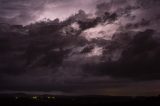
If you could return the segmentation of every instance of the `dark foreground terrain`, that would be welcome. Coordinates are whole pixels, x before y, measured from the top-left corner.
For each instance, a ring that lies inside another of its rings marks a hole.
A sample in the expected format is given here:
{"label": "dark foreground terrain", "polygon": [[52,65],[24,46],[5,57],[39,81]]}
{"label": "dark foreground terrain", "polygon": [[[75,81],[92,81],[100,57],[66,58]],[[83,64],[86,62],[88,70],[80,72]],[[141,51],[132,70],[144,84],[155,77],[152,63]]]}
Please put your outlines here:
{"label": "dark foreground terrain", "polygon": [[1,106],[7,106],[5,105],[14,106],[57,106],[61,105],[70,106],[78,106],[86,105],[90,106],[95,105],[101,106],[99,105],[152,105],[150,106],[158,105],[156,106],[160,105],[160,96],[154,97],[135,97],[117,96],[118,97],[114,96],[62,96],[44,95],[27,95],[17,94],[15,95],[1,95],[0,98],[0,102]]}

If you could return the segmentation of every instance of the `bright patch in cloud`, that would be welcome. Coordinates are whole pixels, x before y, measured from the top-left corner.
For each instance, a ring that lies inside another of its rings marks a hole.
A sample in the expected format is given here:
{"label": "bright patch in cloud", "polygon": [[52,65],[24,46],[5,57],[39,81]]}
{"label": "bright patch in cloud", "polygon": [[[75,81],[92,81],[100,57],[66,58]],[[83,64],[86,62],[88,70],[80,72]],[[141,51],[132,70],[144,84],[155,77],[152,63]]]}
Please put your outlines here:
{"label": "bright patch in cloud", "polygon": [[100,56],[102,55],[103,49],[102,47],[95,46],[93,50],[89,53],[88,52],[87,57]]}
{"label": "bright patch in cloud", "polygon": [[101,24],[93,28],[91,28],[87,30],[84,31],[81,35],[85,37],[86,39],[90,41],[90,40],[95,39],[100,39],[111,40],[112,38],[112,37],[119,27],[120,26],[114,23],[111,24],[103,25],[101,25]]}
{"label": "bright patch in cloud", "polygon": [[76,22],[72,24],[71,23],[71,27],[76,30],[79,30],[80,28],[79,24]]}

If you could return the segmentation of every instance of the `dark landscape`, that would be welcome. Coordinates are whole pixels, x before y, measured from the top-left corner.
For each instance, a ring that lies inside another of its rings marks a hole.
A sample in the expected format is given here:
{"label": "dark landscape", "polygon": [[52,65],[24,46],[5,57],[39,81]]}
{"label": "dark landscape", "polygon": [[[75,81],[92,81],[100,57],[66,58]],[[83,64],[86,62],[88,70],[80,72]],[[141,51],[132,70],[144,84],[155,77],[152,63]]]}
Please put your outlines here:
{"label": "dark landscape", "polygon": [[34,95],[16,94],[5,95],[7,94],[3,95],[0,95],[0,102],[2,105],[19,106],[59,106],[63,105],[68,106],[68,105],[70,106],[81,105],[79,106],[90,105],[126,105],[159,105],[160,103],[160,96],[145,97],[143,96],[136,97],[124,96],[100,96],[94,95],[96,96],[91,95],[85,96],[64,96],[42,95]]}

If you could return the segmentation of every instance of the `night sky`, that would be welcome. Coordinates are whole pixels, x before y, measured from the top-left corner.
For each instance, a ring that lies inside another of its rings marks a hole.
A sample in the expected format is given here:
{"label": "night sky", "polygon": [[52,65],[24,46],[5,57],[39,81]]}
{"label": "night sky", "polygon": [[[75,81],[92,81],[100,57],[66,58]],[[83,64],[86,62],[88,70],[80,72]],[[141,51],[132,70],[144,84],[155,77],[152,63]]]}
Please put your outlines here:
{"label": "night sky", "polygon": [[135,96],[142,95],[146,96],[151,95],[160,95],[160,11],[160,0],[0,0],[0,93],[16,92],[31,93],[44,93],[60,95],[124,95],[124,96],[128,95]]}

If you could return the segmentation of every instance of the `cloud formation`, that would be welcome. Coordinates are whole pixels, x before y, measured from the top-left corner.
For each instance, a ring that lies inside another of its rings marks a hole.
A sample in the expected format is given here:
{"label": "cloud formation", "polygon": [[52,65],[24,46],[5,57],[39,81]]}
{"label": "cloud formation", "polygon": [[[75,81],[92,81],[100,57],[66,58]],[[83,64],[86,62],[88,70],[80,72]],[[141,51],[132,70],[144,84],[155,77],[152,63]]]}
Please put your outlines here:
{"label": "cloud formation", "polygon": [[93,13],[95,8],[95,4],[94,4],[96,0],[86,0],[88,1],[82,0],[66,0],[68,1],[62,0],[22,0],[24,1],[18,0],[11,0],[13,1],[7,0],[1,0],[0,3],[0,20],[1,24],[3,22],[13,24],[21,24],[26,25],[32,23],[33,23],[36,21],[42,20],[45,18],[53,19],[58,18],[60,18],[62,21],[71,15],[76,13],[79,9],[83,9],[88,12],[92,12]]}
{"label": "cloud formation", "polygon": [[[97,0],[91,1],[92,0],[82,1],[70,0],[66,2],[66,0],[49,0],[36,2],[36,0],[24,1],[17,0],[11,1],[3,0],[0,2],[1,8],[0,14],[5,14],[0,16],[0,21],[4,21],[0,25],[0,73],[1,91],[38,91],[51,92],[53,91],[74,94],[101,94],[120,95],[124,94],[129,95],[144,95],[144,86],[152,85],[153,88],[148,87],[146,92],[148,92],[152,95],[155,95],[150,91],[154,88],[159,88],[160,72],[159,74],[160,64],[159,52],[160,54],[159,19],[160,14],[156,11],[159,10],[159,0],[147,1],[150,2],[135,0],[101,0],[98,2]],[[40,19],[43,13],[43,18],[52,12],[56,13],[53,18],[59,18],[61,19],[39,21],[25,26],[17,25],[9,25],[12,24],[23,24]],[[135,91],[134,86],[135,86],[141,89],[140,91]],[[67,9],[69,9],[68,14],[65,14]],[[59,14],[64,14],[64,16],[59,16]],[[94,9],[94,13],[90,11]],[[89,90],[92,86],[93,90]],[[155,92],[159,93],[160,91],[158,90]],[[80,6],[79,4],[84,4]]]}

